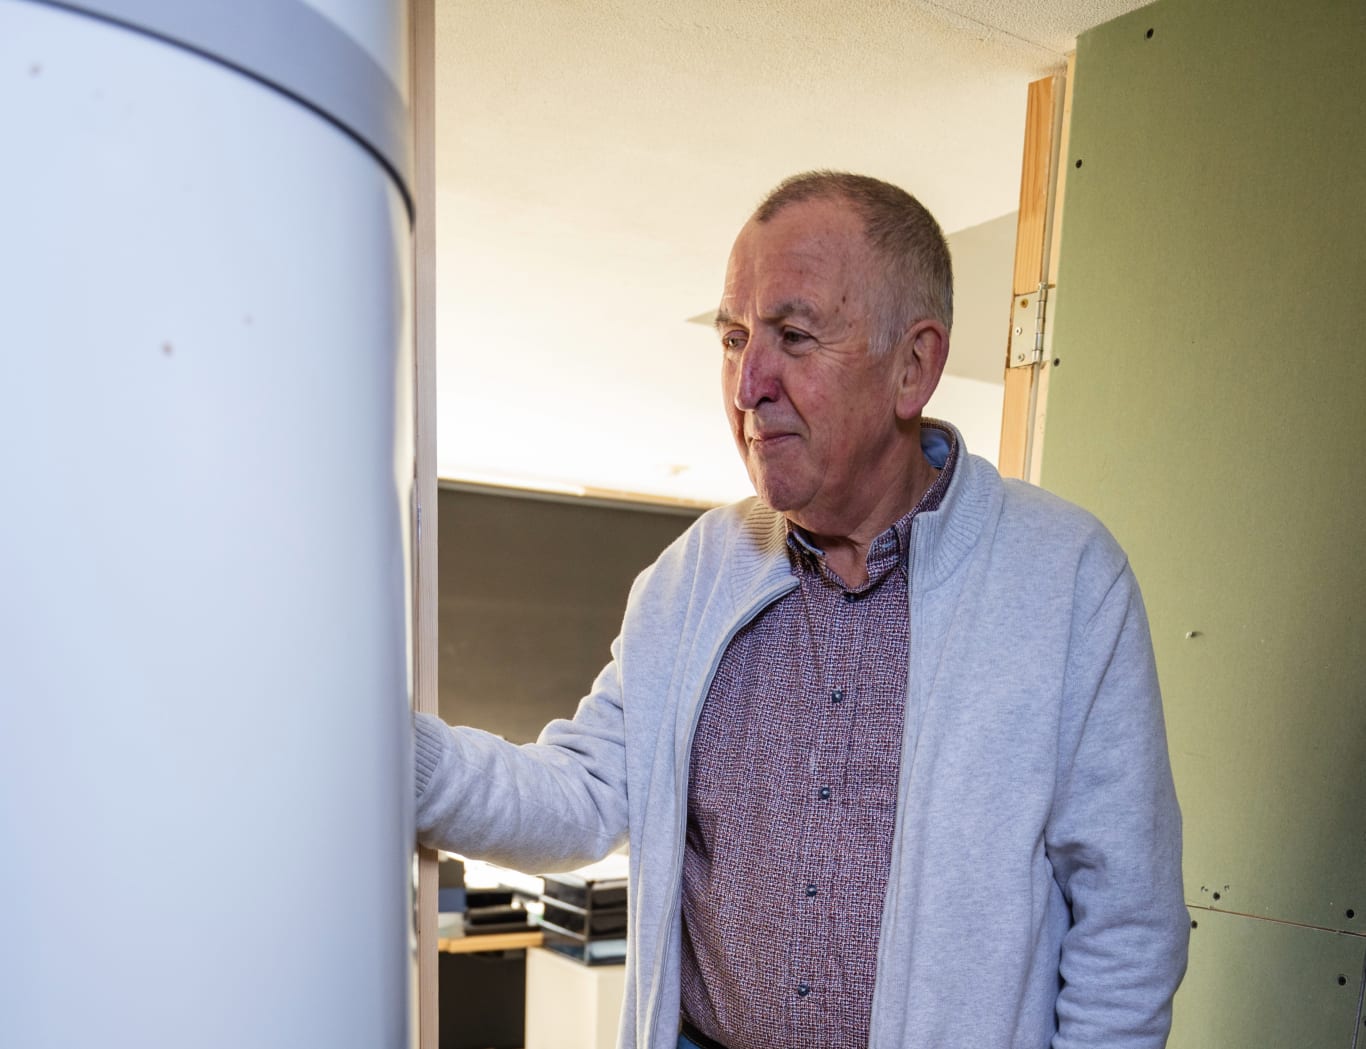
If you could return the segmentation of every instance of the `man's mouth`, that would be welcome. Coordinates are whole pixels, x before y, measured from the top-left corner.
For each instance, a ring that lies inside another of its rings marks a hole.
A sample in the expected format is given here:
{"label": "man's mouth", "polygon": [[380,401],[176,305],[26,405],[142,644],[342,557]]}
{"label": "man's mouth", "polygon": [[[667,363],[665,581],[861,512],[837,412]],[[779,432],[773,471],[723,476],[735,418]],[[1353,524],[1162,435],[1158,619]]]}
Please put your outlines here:
{"label": "man's mouth", "polygon": [[747,440],[753,446],[764,446],[771,447],[790,438],[795,438],[795,434],[789,431],[770,431],[759,433],[752,433],[748,435]]}

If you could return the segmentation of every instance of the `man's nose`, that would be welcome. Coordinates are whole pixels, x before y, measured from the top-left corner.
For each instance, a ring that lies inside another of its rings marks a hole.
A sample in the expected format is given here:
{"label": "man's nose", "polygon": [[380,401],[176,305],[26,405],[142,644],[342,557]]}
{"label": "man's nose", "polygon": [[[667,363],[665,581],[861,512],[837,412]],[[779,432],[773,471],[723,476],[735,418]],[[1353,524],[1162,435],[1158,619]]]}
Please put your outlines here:
{"label": "man's nose", "polygon": [[773,347],[763,338],[751,338],[740,355],[733,397],[735,407],[741,411],[754,411],[764,402],[776,400],[778,396],[777,355]]}

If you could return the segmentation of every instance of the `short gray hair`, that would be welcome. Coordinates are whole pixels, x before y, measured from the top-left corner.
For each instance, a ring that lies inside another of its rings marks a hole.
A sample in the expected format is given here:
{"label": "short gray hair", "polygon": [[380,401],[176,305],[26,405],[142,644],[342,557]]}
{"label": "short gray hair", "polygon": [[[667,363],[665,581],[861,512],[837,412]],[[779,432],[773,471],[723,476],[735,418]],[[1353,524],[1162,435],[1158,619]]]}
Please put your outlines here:
{"label": "short gray hair", "polygon": [[871,348],[874,355],[887,352],[914,322],[927,318],[937,320],[951,330],[953,302],[952,269],[948,244],[938,223],[916,198],[895,185],[867,176],[827,170],[814,170],[789,177],[772,190],[755,211],[753,218],[762,225],[790,205],[812,199],[831,199],[848,203],[863,218],[866,240],[884,262],[885,286],[878,298],[882,305]]}

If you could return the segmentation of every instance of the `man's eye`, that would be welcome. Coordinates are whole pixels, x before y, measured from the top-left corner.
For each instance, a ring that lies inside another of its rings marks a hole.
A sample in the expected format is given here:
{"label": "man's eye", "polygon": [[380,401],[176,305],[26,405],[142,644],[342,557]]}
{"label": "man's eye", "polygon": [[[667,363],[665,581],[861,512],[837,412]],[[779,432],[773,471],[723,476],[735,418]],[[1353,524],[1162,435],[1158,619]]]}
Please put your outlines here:
{"label": "man's eye", "polygon": [[730,332],[723,335],[721,338],[723,349],[730,351],[734,351],[742,349],[745,343],[745,337],[743,333],[737,332]]}
{"label": "man's eye", "polygon": [[782,330],[782,339],[785,345],[794,346],[809,340],[810,336],[806,333],[795,329],[787,328]]}

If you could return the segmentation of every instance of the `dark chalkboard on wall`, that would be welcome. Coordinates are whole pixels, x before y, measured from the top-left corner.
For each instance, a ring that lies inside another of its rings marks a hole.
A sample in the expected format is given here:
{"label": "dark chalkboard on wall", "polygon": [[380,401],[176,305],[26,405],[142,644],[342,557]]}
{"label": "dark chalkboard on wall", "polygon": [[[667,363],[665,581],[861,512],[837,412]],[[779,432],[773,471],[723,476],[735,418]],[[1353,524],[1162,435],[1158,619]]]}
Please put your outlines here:
{"label": "dark chalkboard on wall", "polygon": [[699,516],[700,510],[633,503],[551,497],[444,483],[439,493],[439,712],[445,721],[484,728],[517,743],[533,741],[548,720],[572,716],[578,703],[610,656],[609,646],[618,631],[629,588],[636,575]]}

